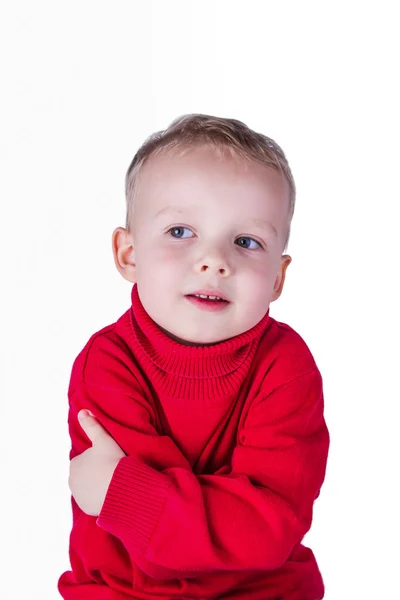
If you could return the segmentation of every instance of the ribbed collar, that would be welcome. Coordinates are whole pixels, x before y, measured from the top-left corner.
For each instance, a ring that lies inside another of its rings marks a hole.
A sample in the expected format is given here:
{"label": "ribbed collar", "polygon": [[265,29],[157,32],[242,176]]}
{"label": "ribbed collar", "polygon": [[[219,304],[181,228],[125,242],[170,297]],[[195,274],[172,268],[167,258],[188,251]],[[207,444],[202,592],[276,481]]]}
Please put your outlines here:
{"label": "ribbed collar", "polygon": [[247,373],[259,342],[268,325],[269,319],[269,310],[265,315],[253,328],[231,339],[209,346],[187,346],[176,341],[167,336],[145,311],[138,294],[137,285],[133,285],[132,293],[131,323],[135,353],[156,388],[162,386],[159,391],[181,398],[189,396],[204,399],[225,395],[237,389]]}

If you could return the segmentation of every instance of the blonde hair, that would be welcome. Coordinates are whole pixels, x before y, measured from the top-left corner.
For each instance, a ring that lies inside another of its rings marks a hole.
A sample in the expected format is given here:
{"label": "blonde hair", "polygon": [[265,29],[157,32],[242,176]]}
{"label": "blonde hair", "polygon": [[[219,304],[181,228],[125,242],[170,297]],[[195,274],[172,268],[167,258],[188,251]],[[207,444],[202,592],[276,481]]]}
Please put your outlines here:
{"label": "blonde hair", "polygon": [[281,172],[288,182],[290,189],[290,208],[288,218],[288,231],[285,246],[286,250],[290,233],[290,225],[294,212],[296,191],[293,176],[287,160],[283,151],[275,141],[268,137],[251,129],[241,121],[200,114],[188,114],[175,119],[167,129],[155,133],[148,137],[136,153],[127,171],[125,182],[126,201],[127,205],[126,226],[129,231],[132,222],[134,203],[137,192],[139,176],[145,162],[152,156],[178,149],[183,153],[198,144],[205,144],[211,147],[217,154],[222,155],[224,151],[228,151],[232,155],[248,161],[255,161]]}

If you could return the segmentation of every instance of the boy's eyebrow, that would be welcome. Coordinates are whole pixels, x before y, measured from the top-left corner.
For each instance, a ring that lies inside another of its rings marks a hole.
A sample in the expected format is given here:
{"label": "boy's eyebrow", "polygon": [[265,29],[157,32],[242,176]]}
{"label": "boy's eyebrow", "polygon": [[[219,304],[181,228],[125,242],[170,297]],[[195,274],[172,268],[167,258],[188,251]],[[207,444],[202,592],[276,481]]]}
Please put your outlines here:
{"label": "boy's eyebrow", "polygon": [[[275,236],[273,237],[278,237],[278,233],[276,228],[268,221],[264,219],[253,219],[250,221],[246,221],[246,223],[253,224],[263,229],[267,229]],[[175,213],[173,214],[183,213],[187,211],[188,207],[184,208],[179,206],[167,206],[157,212],[154,218],[156,218],[166,213]]]}
{"label": "boy's eyebrow", "polygon": [[251,223],[264,229],[269,229],[274,236],[274,237],[278,237],[278,233],[276,228],[268,221],[264,219],[253,219],[247,223]]}
{"label": "boy's eyebrow", "polygon": [[168,206],[160,210],[156,213],[155,218],[169,212],[174,213],[181,213],[185,212],[185,209],[181,207],[177,206]]}

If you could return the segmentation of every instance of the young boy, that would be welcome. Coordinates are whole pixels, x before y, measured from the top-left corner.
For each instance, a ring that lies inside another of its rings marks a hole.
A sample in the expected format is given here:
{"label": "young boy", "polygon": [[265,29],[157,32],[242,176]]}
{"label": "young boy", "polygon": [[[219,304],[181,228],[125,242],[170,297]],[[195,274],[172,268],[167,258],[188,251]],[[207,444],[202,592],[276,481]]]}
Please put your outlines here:
{"label": "young boy", "polygon": [[127,209],[126,228],[117,228],[112,237],[116,268],[132,285],[132,306],[116,323],[93,335],[74,363],[69,390],[69,429],[72,443],[69,485],[72,493],[73,525],[70,540],[71,569],[59,579],[59,591],[65,600],[189,599],[320,600],[324,594],[323,582],[312,551],[300,544],[311,525],[313,504],[324,480],[329,442],[323,414],[323,391],[320,373],[306,344],[294,330],[269,316],[269,304],[280,296],[291,257],[285,254],[294,207],[295,187],[286,158],[276,143],[235,120],[191,114],[174,121],[168,129],[149,138],[135,155],[126,177]]}

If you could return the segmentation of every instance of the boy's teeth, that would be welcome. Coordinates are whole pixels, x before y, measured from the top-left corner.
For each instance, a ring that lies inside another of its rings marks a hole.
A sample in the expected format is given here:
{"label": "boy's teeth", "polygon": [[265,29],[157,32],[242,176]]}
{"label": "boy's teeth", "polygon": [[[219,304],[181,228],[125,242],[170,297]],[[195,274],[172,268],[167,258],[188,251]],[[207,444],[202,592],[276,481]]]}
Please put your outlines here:
{"label": "boy's teeth", "polygon": [[222,299],[216,296],[210,296],[199,294],[195,294],[195,296],[204,299],[219,300],[223,300]]}

